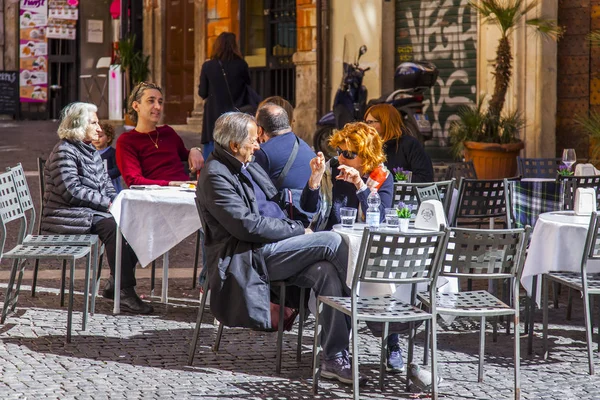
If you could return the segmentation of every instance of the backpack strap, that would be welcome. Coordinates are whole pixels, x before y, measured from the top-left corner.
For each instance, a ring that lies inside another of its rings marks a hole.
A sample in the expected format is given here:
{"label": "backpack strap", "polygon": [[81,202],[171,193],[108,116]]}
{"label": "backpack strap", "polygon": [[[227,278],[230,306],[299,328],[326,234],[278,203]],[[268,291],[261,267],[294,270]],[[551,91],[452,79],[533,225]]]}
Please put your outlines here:
{"label": "backpack strap", "polygon": [[275,183],[275,187],[279,190],[281,185],[283,182],[296,158],[298,152],[299,146],[299,138],[294,134],[295,139],[296,139],[289,157],[276,182]]}

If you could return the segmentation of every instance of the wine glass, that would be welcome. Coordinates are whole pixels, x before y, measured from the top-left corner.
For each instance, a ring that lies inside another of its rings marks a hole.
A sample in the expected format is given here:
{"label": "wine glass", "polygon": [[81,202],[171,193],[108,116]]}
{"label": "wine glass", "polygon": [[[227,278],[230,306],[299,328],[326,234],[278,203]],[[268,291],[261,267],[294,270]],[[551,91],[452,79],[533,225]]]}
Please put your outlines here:
{"label": "wine glass", "polygon": [[571,166],[576,162],[576,156],[575,149],[571,148],[563,149],[562,162],[569,170],[571,170]]}

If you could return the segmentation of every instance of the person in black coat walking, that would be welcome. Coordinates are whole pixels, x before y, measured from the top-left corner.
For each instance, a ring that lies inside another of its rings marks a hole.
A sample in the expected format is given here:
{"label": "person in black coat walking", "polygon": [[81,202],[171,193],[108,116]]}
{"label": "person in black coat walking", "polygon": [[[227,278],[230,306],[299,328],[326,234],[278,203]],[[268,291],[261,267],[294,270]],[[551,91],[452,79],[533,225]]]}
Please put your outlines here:
{"label": "person in black coat walking", "polygon": [[378,104],[369,108],[365,114],[365,122],[377,130],[384,142],[384,150],[387,160],[385,164],[390,171],[398,167],[412,172],[412,177],[411,182],[433,182],[433,166],[430,158],[419,141],[408,133],[402,121],[402,117],[396,108],[389,104]]}
{"label": "person in black coat walking", "polygon": [[238,48],[235,34],[228,32],[223,32],[216,38],[210,59],[203,64],[201,71],[198,93],[205,101],[201,141],[203,145],[203,153],[205,161],[214,148],[213,133],[215,122],[220,115],[228,111],[232,111],[244,105],[246,94],[246,86],[251,84],[248,65],[242,56]]}

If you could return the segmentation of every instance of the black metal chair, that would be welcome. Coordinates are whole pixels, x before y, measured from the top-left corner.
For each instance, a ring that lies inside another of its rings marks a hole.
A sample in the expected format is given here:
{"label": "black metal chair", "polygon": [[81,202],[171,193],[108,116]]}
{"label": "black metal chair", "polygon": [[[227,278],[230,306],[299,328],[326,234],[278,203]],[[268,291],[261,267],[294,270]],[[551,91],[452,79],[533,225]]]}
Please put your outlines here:
{"label": "black metal chair", "polygon": [[[453,197],[456,179],[450,179],[452,180],[427,183],[404,183],[398,182],[394,183],[394,195],[392,204],[396,205],[401,202],[413,206],[413,218],[416,216],[417,208],[421,200],[420,201],[418,190],[435,185],[440,200],[442,203],[446,214],[448,217]],[[422,191],[422,195],[426,192]]]}
{"label": "black metal chair", "polygon": [[562,162],[562,158],[523,158],[518,156],[517,161],[518,175],[524,178],[556,178],[558,169]]}
{"label": "black metal chair", "polygon": [[592,176],[569,176],[559,177],[559,181],[564,183],[564,210],[573,210],[575,193],[577,188],[595,188],[597,207],[600,208],[600,175],[596,175]]}
{"label": "black metal chair", "polygon": [[458,194],[458,203],[450,225],[454,227],[461,226],[477,227],[478,228],[487,227],[494,228],[497,219],[502,217],[504,224],[506,221],[506,201],[504,183],[504,179],[486,180],[470,179],[462,178],[459,185]]}
{"label": "black metal chair", "polygon": [[448,172],[449,166],[448,164],[441,162],[437,162],[439,163],[433,163],[434,177],[434,182],[437,182],[446,180],[446,176]]}
{"label": "black metal chair", "polygon": [[447,171],[445,178],[445,180],[449,180],[453,178],[460,182],[460,178],[473,179],[477,179],[477,175],[472,161],[467,161],[463,162],[459,162],[451,164]]}

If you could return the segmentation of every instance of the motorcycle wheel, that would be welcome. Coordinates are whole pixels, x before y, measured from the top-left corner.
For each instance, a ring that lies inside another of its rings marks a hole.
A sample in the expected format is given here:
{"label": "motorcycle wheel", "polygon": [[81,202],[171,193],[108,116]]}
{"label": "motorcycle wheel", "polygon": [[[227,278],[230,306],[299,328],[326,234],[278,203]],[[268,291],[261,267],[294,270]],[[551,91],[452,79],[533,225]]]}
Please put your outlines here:
{"label": "motorcycle wheel", "polygon": [[324,155],[327,160],[337,155],[334,149],[329,146],[329,140],[333,134],[334,128],[331,126],[319,126],[314,135],[313,141],[313,145],[316,152],[322,151]]}
{"label": "motorcycle wheel", "polygon": [[418,139],[421,144],[424,144],[425,141],[431,139],[428,137],[426,137],[420,133],[418,126],[415,120],[411,116],[407,115],[403,115],[404,123],[406,130],[414,137]]}

